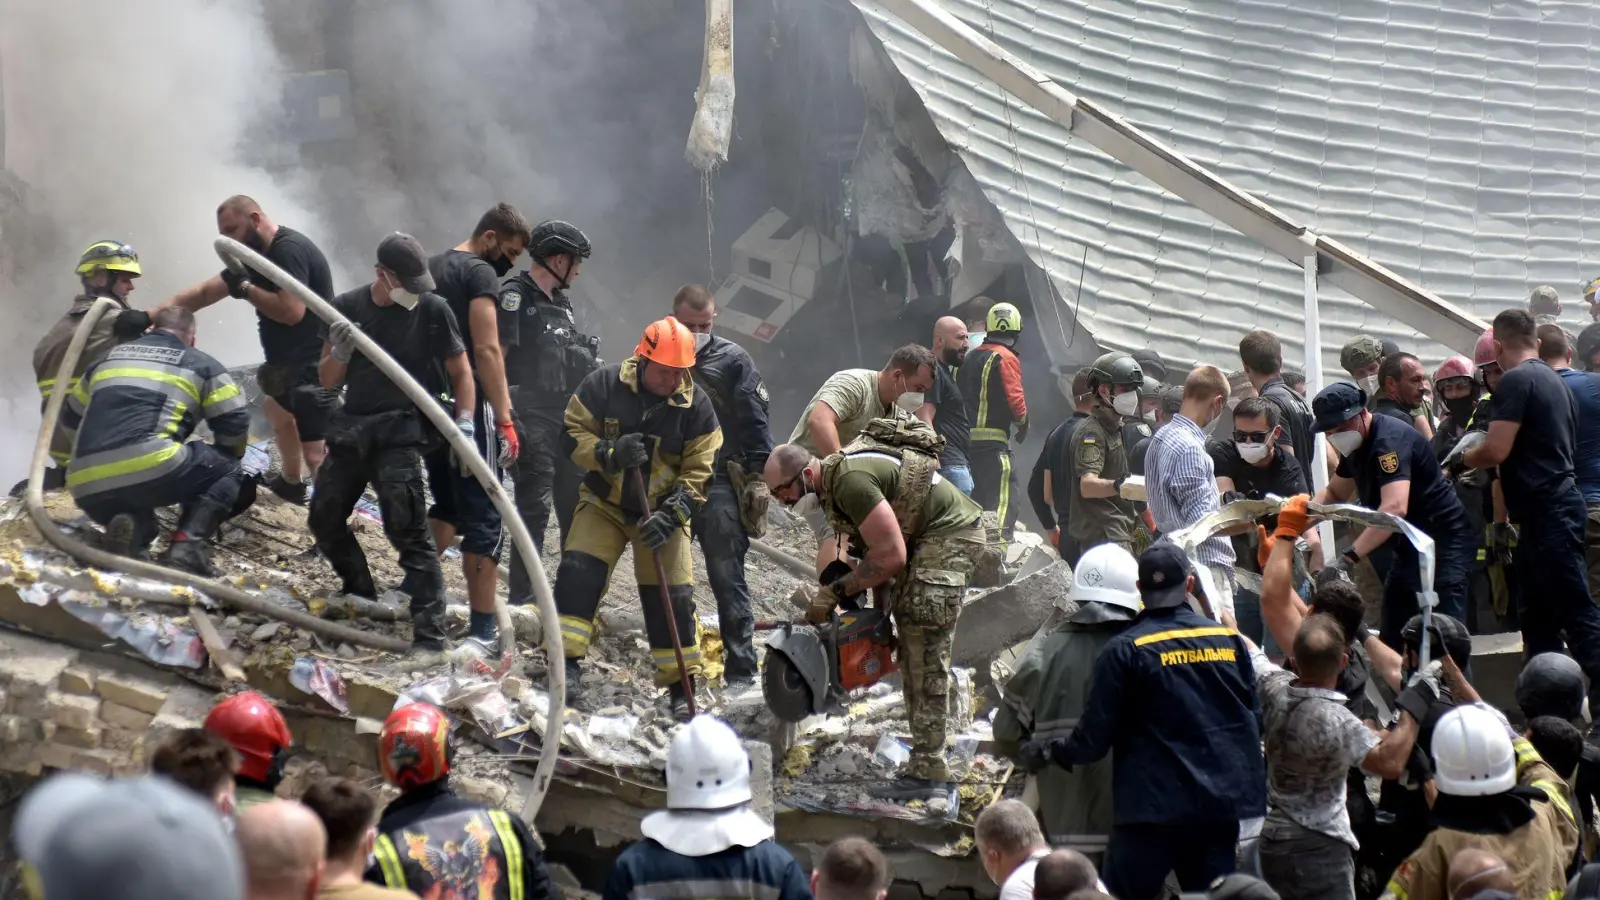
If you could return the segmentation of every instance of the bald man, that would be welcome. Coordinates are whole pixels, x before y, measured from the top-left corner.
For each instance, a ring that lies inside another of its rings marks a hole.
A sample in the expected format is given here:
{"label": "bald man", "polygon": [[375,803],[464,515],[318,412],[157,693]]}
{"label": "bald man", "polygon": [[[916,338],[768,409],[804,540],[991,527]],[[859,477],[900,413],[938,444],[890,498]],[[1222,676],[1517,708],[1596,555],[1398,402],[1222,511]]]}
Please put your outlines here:
{"label": "bald man", "polygon": [[327,841],[326,831],[317,815],[307,807],[295,801],[273,800],[251,806],[239,815],[236,826],[236,837],[246,868],[246,900],[313,900],[317,895],[323,872]]}
{"label": "bald man", "polygon": [[955,378],[956,371],[966,356],[969,347],[967,325],[955,316],[944,316],[935,323],[931,349],[937,361],[932,385],[916,415],[933,426],[946,442],[940,457],[939,474],[969,496],[973,488],[967,453],[970,436],[971,419]]}
{"label": "bald man", "polygon": [[1478,848],[1467,848],[1457,852],[1450,860],[1447,881],[1448,900],[1467,900],[1488,891],[1500,891],[1504,896],[1515,897],[1518,893],[1516,881],[1504,860],[1492,852]]}

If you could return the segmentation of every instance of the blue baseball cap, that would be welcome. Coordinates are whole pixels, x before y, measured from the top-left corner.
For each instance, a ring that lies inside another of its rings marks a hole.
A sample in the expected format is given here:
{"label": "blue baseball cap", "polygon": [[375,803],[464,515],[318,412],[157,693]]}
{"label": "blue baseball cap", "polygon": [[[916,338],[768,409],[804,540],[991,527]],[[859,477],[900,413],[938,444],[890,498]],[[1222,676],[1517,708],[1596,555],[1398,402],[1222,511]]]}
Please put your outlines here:
{"label": "blue baseball cap", "polygon": [[1325,432],[1337,427],[1359,414],[1366,406],[1368,396],[1363,390],[1348,382],[1341,381],[1328,385],[1316,394],[1312,402],[1314,420],[1312,432]]}
{"label": "blue baseball cap", "polygon": [[1140,557],[1138,565],[1138,588],[1146,608],[1172,608],[1187,602],[1187,581],[1192,569],[1188,559],[1176,545],[1165,541],[1151,545]]}

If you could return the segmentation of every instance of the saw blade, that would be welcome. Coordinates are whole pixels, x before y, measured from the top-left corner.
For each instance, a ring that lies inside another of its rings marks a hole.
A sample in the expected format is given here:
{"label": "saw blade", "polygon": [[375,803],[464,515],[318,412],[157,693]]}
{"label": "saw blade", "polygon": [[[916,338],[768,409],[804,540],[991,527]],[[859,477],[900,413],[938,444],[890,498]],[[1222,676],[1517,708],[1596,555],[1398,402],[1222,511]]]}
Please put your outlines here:
{"label": "saw blade", "polygon": [[798,722],[812,714],[813,700],[809,686],[792,660],[782,653],[768,652],[763,669],[763,694],[768,706],[778,719],[788,722]]}

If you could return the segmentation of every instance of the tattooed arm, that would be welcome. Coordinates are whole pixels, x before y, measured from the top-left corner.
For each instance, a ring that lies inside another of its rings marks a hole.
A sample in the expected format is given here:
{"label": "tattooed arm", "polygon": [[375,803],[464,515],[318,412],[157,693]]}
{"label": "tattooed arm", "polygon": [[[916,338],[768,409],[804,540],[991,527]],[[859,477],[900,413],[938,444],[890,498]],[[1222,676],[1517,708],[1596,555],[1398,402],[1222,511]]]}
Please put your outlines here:
{"label": "tattooed arm", "polygon": [[838,585],[840,596],[847,596],[888,582],[905,568],[907,561],[907,551],[897,520],[888,501],[880,499],[858,526],[861,537],[868,549],[851,574],[844,577]]}

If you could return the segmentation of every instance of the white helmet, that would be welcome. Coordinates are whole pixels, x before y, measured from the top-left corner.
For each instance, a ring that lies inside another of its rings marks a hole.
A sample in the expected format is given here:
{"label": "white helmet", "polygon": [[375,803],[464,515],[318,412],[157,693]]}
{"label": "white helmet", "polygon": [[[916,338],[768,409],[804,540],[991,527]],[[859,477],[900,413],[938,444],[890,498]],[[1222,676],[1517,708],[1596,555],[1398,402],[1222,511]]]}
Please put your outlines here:
{"label": "white helmet", "polygon": [[719,810],[751,801],[750,771],[751,762],[736,733],[725,723],[709,715],[698,715],[674,737],[667,755],[667,807],[676,810]]}
{"label": "white helmet", "polygon": [[1457,796],[1487,796],[1506,792],[1516,786],[1516,757],[1506,724],[1494,712],[1475,705],[1464,705],[1453,708],[1442,716],[1435,727],[1432,743],[1437,788],[1442,793]]}
{"label": "white helmet", "polygon": [[1130,553],[1117,544],[1104,543],[1089,548],[1082,554],[1074,571],[1071,599],[1080,604],[1091,601],[1099,602],[1137,612],[1143,608],[1137,584],[1138,562]]}

